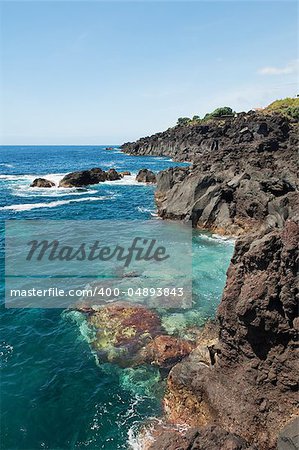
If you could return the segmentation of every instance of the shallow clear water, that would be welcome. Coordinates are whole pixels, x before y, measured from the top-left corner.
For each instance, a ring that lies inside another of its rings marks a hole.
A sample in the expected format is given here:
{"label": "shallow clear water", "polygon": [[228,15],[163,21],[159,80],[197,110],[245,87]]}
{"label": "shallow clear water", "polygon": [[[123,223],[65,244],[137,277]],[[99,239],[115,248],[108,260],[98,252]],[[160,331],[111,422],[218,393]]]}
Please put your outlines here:
{"label": "shallow clear water", "polygon": [[[107,364],[98,365],[89,347],[85,325],[80,314],[66,313],[62,310],[16,309],[5,309],[3,302],[3,277],[4,273],[3,234],[5,219],[122,219],[145,219],[157,221],[153,196],[154,187],[135,183],[134,175],[141,168],[146,167],[157,171],[176,164],[165,158],[143,157],[133,157],[123,154],[119,150],[107,151],[102,147],[0,147],[1,278],[1,323],[2,327],[0,343],[1,378],[1,449],[103,449],[112,450],[129,448],[128,438],[143,420],[161,413],[161,399],[165,382],[157,369],[146,367],[123,369]],[[225,275],[233,249],[233,242],[194,232],[193,241],[193,295],[194,307],[190,310],[162,314],[162,322],[168,332],[184,336],[186,327],[199,326],[215,313],[225,281]],[[129,170],[133,175],[118,182],[103,183],[84,190],[46,189],[34,189],[29,187],[32,180],[39,175],[57,182],[67,172],[85,169],[92,167],[115,168],[120,171]],[[159,221],[161,227],[167,226],[164,221]]]}

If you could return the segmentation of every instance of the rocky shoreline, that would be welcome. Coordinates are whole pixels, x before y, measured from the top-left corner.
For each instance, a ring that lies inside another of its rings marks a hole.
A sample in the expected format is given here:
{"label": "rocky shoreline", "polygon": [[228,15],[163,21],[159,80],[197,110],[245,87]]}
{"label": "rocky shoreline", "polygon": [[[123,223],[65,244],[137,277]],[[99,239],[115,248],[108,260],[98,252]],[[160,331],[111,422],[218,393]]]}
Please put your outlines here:
{"label": "rocky shoreline", "polygon": [[[181,362],[173,367],[168,377],[168,387],[164,402],[164,427],[159,426],[152,434],[153,440],[148,447],[153,450],[196,449],[225,450],[249,449],[274,450],[279,442],[279,450],[298,448],[296,429],[292,422],[298,414],[297,395],[296,340],[298,329],[298,312],[296,290],[297,245],[299,236],[298,213],[297,151],[298,145],[298,123],[280,114],[248,112],[228,119],[211,121],[205,124],[177,126],[164,132],[122,146],[124,151],[136,155],[170,156],[178,161],[192,161],[189,168],[172,168],[157,174],[156,201],[160,217],[181,220],[192,221],[193,226],[223,234],[239,236],[227,275],[226,285],[217,314],[218,329],[212,343],[204,336],[195,350]],[[178,431],[177,425],[189,424],[189,431]]]}

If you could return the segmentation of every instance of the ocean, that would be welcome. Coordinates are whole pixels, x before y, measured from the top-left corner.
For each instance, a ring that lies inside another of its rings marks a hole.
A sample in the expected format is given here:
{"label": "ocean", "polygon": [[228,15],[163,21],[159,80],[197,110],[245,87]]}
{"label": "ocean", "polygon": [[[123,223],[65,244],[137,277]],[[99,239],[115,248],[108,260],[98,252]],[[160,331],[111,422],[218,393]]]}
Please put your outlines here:
{"label": "ocean", "polygon": [[[59,309],[6,309],[4,302],[4,221],[12,219],[77,220],[143,220],[154,221],[156,226],[166,227],[167,223],[157,218],[154,200],[154,186],[137,183],[134,178],[140,168],[147,168],[156,172],[171,166],[183,165],[162,157],[135,157],[124,154],[116,146],[111,150],[105,150],[112,145],[99,146],[0,146],[1,282],[1,333],[0,346],[1,380],[1,449],[9,450],[62,449],[101,449],[110,450],[138,448],[138,429],[148,420],[161,414],[161,401],[165,387],[165,377],[154,367],[121,368],[116,365],[99,363],[90,349],[88,334],[82,315]],[[213,318],[223,290],[226,272],[232,255],[234,242],[194,230],[193,235],[193,307],[187,311],[163,312],[162,323],[169,333],[182,336],[188,327],[201,327],[209,318]],[[57,183],[67,172],[100,167],[105,170],[113,167],[118,171],[129,171],[133,174],[118,181],[101,183],[84,189],[30,188],[33,178],[44,177]]]}

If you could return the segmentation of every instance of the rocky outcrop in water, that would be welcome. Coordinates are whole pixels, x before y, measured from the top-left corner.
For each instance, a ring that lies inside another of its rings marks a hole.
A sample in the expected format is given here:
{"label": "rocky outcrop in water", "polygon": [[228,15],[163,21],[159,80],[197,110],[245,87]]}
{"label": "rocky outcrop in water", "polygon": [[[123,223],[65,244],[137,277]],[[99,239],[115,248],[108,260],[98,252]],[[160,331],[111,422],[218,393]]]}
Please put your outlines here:
{"label": "rocky outcrop in water", "polygon": [[79,171],[73,172],[66,175],[64,177],[59,183],[59,187],[67,188],[76,187],[81,187],[96,184],[107,181],[113,181],[121,179],[123,177],[114,169],[110,169],[106,172],[99,168],[93,168],[89,170]]}
{"label": "rocky outcrop in water", "polygon": [[51,181],[44,178],[36,178],[32,183],[30,186],[33,187],[50,188],[55,186],[55,183]]}
{"label": "rocky outcrop in water", "polygon": [[164,369],[169,369],[188,355],[195,348],[195,343],[193,342],[167,335],[161,324],[160,316],[154,311],[147,308],[141,305],[117,301],[111,304],[92,307],[82,304],[76,308],[86,314],[87,322],[92,332],[91,345],[101,362],[112,362],[122,367],[127,367],[148,364]]}
{"label": "rocky outcrop in water", "polygon": [[156,177],[155,173],[148,169],[140,169],[136,177],[136,181],[140,182],[149,183],[156,183]]}

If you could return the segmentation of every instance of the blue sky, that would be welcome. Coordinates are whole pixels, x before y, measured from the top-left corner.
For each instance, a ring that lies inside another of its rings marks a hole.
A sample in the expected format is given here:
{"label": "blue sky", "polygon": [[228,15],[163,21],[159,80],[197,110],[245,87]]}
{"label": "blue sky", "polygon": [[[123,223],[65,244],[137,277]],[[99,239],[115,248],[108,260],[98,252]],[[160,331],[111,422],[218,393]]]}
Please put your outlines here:
{"label": "blue sky", "polygon": [[259,1],[128,2],[79,1],[25,2],[8,1],[1,3],[1,109],[2,117],[1,144],[117,144],[165,129],[173,125],[180,116],[202,115],[220,106],[230,106],[239,111],[266,105],[274,99],[296,95],[297,65],[297,3],[289,1]]}

